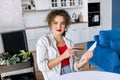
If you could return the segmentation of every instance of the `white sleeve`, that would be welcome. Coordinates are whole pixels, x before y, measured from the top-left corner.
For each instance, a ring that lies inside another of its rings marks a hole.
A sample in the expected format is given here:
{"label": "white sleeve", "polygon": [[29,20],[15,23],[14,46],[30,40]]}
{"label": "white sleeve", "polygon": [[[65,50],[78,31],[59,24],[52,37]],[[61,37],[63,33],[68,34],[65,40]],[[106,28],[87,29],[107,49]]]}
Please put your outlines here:
{"label": "white sleeve", "polygon": [[36,49],[37,61],[38,68],[41,72],[50,70],[48,66],[48,52],[46,43],[45,39],[41,38],[40,38],[37,43],[36,45]]}
{"label": "white sleeve", "polygon": [[82,69],[83,68],[78,69],[77,66],[77,65],[79,62],[79,60],[77,56],[74,56],[74,70],[77,71],[81,71]]}
{"label": "white sleeve", "polygon": [[[81,71],[82,69],[83,68],[78,69],[77,66],[77,65],[79,62],[79,60],[77,56],[77,52],[73,57],[73,64],[74,62],[73,66],[75,71]],[[74,46],[73,42],[71,40],[71,46]]]}

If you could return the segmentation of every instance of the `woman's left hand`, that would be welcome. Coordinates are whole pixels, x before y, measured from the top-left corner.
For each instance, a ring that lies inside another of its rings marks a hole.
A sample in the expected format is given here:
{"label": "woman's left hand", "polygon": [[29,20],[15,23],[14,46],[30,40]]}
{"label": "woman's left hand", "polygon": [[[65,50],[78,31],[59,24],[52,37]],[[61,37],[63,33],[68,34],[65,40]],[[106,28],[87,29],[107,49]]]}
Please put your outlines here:
{"label": "woman's left hand", "polygon": [[93,56],[93,51],[89,51],[85,52],[83,56],[83,61],[81,57],[81,59],[79,63],[78,63],[76,67],[79,68],[83,67],[87,62],[88,64],[88,62]]}
{"label": "woman's left hand", "polygon": [[84,61],[87,62],[93,57],[93,51],[89,51],[85,52],[84,56],[85,54],[85,58]]}

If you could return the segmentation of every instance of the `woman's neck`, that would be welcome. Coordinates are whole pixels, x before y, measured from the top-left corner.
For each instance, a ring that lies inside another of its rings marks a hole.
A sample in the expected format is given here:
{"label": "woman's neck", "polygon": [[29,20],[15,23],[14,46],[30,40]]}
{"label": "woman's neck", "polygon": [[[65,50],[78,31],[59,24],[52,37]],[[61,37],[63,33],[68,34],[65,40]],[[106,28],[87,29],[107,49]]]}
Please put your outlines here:
{"label": "woman's neck", "polygon": [[63,36],[57,36],[59,35],[55,36],[54,37],[57,42],[59,42],[63,41]]}
{"label": "woman's neck", "polygon": [[61,46],[65,45],[65,43],[62,35],[54,35],[55,41],[56,39],[56,44],[57,46]]}

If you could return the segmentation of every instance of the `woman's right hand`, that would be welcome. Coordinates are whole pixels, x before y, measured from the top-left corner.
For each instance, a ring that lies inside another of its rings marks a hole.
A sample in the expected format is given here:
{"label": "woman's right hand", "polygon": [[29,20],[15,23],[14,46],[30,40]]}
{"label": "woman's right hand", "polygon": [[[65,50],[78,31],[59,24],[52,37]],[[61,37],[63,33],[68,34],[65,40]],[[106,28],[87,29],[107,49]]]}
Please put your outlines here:
{"label": "woman's right hand", "polygon": [[62,54],[63,58],[68,58],[74,55],[75,55],[76,51],[79,51],[73,48],[75,47],[71,47],[69,48]]}

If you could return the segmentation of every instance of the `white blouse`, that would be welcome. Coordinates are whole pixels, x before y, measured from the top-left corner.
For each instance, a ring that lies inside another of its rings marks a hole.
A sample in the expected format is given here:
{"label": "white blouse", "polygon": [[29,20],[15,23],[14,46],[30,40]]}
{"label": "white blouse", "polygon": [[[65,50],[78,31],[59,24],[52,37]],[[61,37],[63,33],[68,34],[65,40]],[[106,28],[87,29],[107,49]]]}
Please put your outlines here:
{"label": "white blouse", "polygon": [[[38,68],[42,73],[44,77],[45,80],[51,80],[55,77],[54,76],[60,75],[61,71],[61,63],[57,65],[57,66],[50,70],[48,66],[48,64],[47,66],[49,60],[55,58],[60,55],[60,54],[57,48],[55,39],[54,38],[52,34],[52,33],[46,36],[41,37],[38,41],[36,45],[37,62]],[[73,71],[79,71],[76,66],[76,65],[78,62],[78,58],[75,56],[73,56],[69,58],[69,60],[70,66]],[[73,46],[73,45],[72,41],[64,37],[64,40],[68,48],[72,46]]]}

